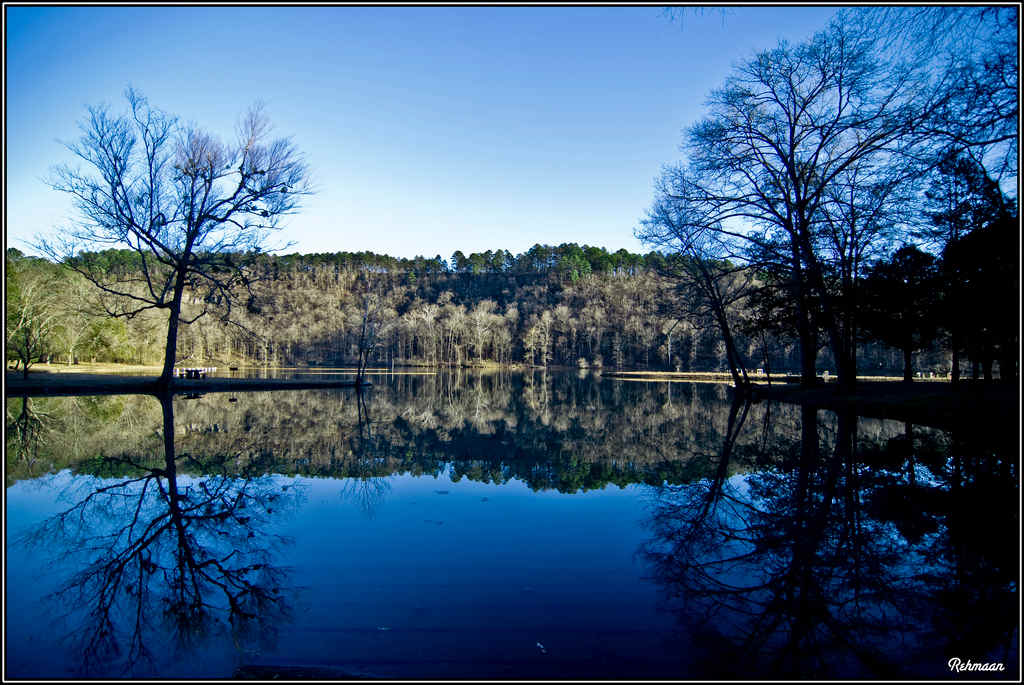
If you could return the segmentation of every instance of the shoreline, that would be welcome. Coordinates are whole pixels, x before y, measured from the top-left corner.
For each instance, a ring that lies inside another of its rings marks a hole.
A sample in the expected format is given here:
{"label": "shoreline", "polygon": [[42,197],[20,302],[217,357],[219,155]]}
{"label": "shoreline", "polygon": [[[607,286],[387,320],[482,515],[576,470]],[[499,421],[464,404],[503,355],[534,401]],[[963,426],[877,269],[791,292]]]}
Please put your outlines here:
{"label": "shoreline", "polygon": [[[805,405],[832,411],[853,411],[859,416],[900,421],[946,429],[1020,426],[1020,387],[1001,383],[985,383],[967,380],[958,388],[944,380],[920,379],[908,385],[894,379],[860,378],[853,393],[842,394],[836,384],[824,384],[809,388],[784,382],[775,384],[753,383],[749,390],[752,401],[773,401]],[[106,365],[82,368],[37,369],[25,380],[20,372],[5,371],[4,397],[132,394],[158,394],[162,390],[157,386],[158,368]],[[241,392],[318,389],[357,388],[354,378],[316,378],[332,372],[325,368],[310,370],[311,378],[291,379],[215,377],[203,379],[174,378],[168,390],[173,393]],[[626,381],[666,382],[710,382],[731,385],[730,375],[711,372],[625,372],[602,373],[604,378]],[[432,374],[437,372],[413,371],[413,375]],[[371,375],[391,372],[373,369]],[[363,387],[373,388],[373,383],[364,382]],[[336,373],[344,373],[349,369],[338,369]],[[145,376],[138,371],[152,371]],[[411,372],[394,372],[403,376]]]}
{"label": "shoreline", "polygon": [[[174,393],[239,392],[344,388],[356,388],[357,384],[354,379],[285,379],[229,378],[217,377],[202,379],[173,378],[169,388],[161,389],[157,384],[158,375],[122,375],[107,373],[52,373],[40,372],[26,379],[19,375],[13,379],[9,371],[5,379],[4,398],[24,396],[45,396],[49,397],[82,395],[137,394],[158,394],[164,390]],[[363,382],[362,387],[373,387],[371,382]]]}
{"label": "shoreline", "polygon": [[852,393],[841,393],[836,385],[821,385],[809,388],[784,384],[769,386],[757,383],[749,389],[753,401],[779,401],[833,411],[851,410],[860,416],[926,425],[946,430],[990,428],[1004,429],[1008,426],[1019,427],[1020,417],[1020,398],[1019,387],[1006,384],[964,381],[962,386],[956,388],[947,382],[916,381],[909,384],[893,381],[859,380]]}

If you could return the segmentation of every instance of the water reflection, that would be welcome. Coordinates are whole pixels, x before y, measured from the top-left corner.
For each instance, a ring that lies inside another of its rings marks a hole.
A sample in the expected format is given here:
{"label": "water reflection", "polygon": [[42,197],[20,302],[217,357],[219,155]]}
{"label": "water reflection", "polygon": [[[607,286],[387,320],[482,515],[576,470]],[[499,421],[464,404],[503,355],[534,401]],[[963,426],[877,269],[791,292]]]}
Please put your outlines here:
{"label": "water reflection", "polygon": [[[733,430],[725,434],[715,474],[695,483],[657,487],[649,526],[654,536],[641,548],[674,613],[709,657],[700,664],[700,677],[802,678],[828,676],[870,678],[949,677],[948,659],[1003,663],[1009,672],[989,674],[1009,678],[1017,668],[1017,529],[1016,461],[955,438],[941,448],[942,434],[906,426],[903,434],[883,439],[859,436],[857,418],[845,412],[825,418],[805,407],[797,440],[775,430],[763,430],[763,440],[748,443],[761,454],[747,455],[749,461],[775,461],[772,467],[729,477],[729,464],[737,452]],[[739,430],[745,410],[732,406],[729,424]]]}
{"label": "water reflection", "polygon": [[361,512],[369,518],[373,517],[375,510],[384,500],[391,489],[385,464],[378,456],[378,451],[375,447],[373,423],[370,418],[365,395],[361,392],[356,392],[357,412],[357,425],[348,441],[352,456],[352,464],[348,471],[348,478],[342,481],[340,497],[356,502]]}
{"label": "water reflection", "polygon": [[8,406],[6,421],[6,432],[7,462],[16,464],[26,473],[35,475],[39,472],[38,464],[45,440],[45,436],[52,432],[52,418],[35,406],[35,402],[27,397],[20,398],[20,402],[11,402]]}
{"label": "water reflection", "polygon": [[6,482],[8,486],[17,481],[57,471],[65,467],[78,464],[108,450],[111,445],[123,445],[127,436],[130,442],[135,441],[143,430],[152,431],[159,428],[161,417],[159,404],[141,397],[117,396],[48,397],[22,397],[6,398]]}
{"label": "water reflection", "polygon": [[[380,477],[398,473],[437,475],[452,467],[457,477],[496,483],[522,479],[533,489],[551,489],[566,493],[640,482],[686,481],[708,468],[708,444],[717,444],[728,423],[728,400],[724,386],[650,386],[540,373],[522,376],[482,375],[397,376],[378,384],[361,402],[354,392],[318,391],[230,394],[212,393],[177,402],[179,438],[193,455],[236,453],[238,465],[254,463],[279,473],[342,478]],[[121,397],[29,399],[32,408],[45,401],[53,420],[42,439],[48,455],[44,472],[67,467],[78,473],[91,473],[93,456],[142,449],[162,420],[150,399],[122,396]],[[8,459],[8,483],[40,474],[25,462]],[[8,442],[11,447],[13,419],[24,404],[15,398],[8,407]],[[776,410],[772,421],[792,421],[785,410]],[[77,435],[75,448],[66,444],[70,434]]]}
{"label": "water reflection", "polygon": [[[176,453],[173,396],[159,396],[163,453],[153,448],[94,458],[89,468],[102,477],[78,480],[61,496],[75,503],[34,528],[22,539],[27,545],[45,548],[52,568],[73,569],[48,600],[51,606],[64,608],[67,635],[79,674],[134,675],[159,672],[171,656],[178,661],[213,639],[229,638],[239,648],[271,642],[290,613],[287,569],[277,564],[277,547],[285,540],[266,532],[272,516],[294,507],[301,496],[300,489],[251,466],[229,473],[234,453]],[[25,399],[18,421],[33,413],[32,400]],[[13,437],[20,440],[26,433],[23,429]],[[35,446],[37,435],[27,446]]]}
{"label": "water reflection", "polygon": [[[77,673],[92,675],[226,676],[240,667],[300,667],[375,654],[372,671],[391,658],[415,677],[419,666],[476,659],[437,677],[649,676],[695,678],[948,677],[948,658],[1001,662],[1016,669],[1018,545],[1016,442],[1010,434],[956,433],[782,405],[733,403],[724,385],[627,383],[577,374],[380,376],[371,392],[299,391],[166,397],[14,398],[7,405],[7,485],[35,481],[42,473],[67,473],[67,506],[32,531],[31,539],[61,582],[49,609],[66,614],[64,632],[73,638]],[[17,674],[39,675],[45,668],[25,668]],[[674,621],[678,640],[665,640]],[[234,657],[209,656],[226,647]]]}

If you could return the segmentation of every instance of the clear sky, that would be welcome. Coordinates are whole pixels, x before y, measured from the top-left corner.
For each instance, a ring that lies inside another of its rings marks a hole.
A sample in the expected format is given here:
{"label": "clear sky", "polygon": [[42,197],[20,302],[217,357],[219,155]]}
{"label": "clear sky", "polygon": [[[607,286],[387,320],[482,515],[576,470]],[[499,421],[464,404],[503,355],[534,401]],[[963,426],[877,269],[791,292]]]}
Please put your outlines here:
{"label": "clear sky", "polygon": [[656,7],[5,7],[6,124],[6,234],[8,245],[31,252],[27,242],[74,217],[67,198],[44,184],[52,166],[69,160],[61,141],[75,140],[86,105],[105,103],[122,112],[129,83],[147,96],[152,104],[230,140],[237,118],[254,100],[262,100],[278,134],[290,136],[307,158],[316,192],[280,234],[300,252],[371,251],[406,257],[506,249],[519,254],[535,244],[572,242],[647,252],[632,233],[653,196],[653,182],[662,164],[678,159],[682,129],[701,117],[707,94],[722,83],[733,64],[783,39],[798,41],[825,27],[835,7],[743,7],[686,11],[674,21]]}

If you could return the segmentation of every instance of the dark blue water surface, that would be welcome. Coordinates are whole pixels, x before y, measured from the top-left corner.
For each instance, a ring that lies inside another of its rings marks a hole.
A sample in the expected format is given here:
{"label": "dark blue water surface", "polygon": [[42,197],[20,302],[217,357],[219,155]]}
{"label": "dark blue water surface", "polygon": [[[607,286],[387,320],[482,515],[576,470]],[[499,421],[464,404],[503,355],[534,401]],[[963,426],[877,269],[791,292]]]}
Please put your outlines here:
{"label": "dark blue water surface", "polygon": [[1004,671],[959,674],[1010,679],[1019,673],[1018,463],[1013,435],[979,431],[973,435],[771,404],[735,405],[722,385],[627,382],[588,375],[382,375],[361,399],[352,390],[215,394],[171,399],[135,396],[9,399],[7,410],[6,676],[16,678],[120,677],[399,678],[948,678],[950,658],[1003,665]]}

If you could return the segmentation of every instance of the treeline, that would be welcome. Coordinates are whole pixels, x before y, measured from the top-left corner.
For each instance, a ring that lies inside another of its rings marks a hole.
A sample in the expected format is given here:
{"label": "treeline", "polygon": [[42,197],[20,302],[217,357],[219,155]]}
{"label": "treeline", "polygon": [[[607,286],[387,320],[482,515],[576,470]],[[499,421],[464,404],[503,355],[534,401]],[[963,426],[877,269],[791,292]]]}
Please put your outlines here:
{"label": "treeline", "polygon": [[[694,371],[726,371],[725,351],[718,329],[705,317],[685,307],[690,294],[666,273],[666,258],[657,252],[644,255],[565,243],[557,247],[538,245],[515,257],[503,250],[442,259],[401,259],[370,253],[251,255],[250,283],[230,305],[221,298],[194,288],[186,293],[183,317],[206,314],[182,329],[178,342],[177,362],[192,365],[352,365],[363,361],[371,366],[423,365],[428,366],[510,365]],[[73,364],[83,360],[153,365],[162,361],[166,313],[152,308],[130,318],[114,318],[118,303],[104,297],[70,269],[9,249],[7,255],[8,311],[8,360],[15,365],[40,361]],[[759,311],[748,306],[737,342],[750,364],[777,373],[797,368],[796,345],[784,329],[762,325]],[[865,342],[861,352],[871,373],[891,373],[900,368],[903,356],[893,347]],[[135,253],[127,250],[107,250],[78,257],[130,278],[137,263]],[[936,348],[920,359],[926,371],[945,373],[942,349]],[[831,363],[825,350],[820,363],[827,369]]]}
{"label": "treeline", "polygon": [[[612,253],[601,247],[564,243],[557,246],[536,244],[526,252],[516,255],[506,250],[487,251],[466,255],[458,249],[447,261],[440,254],[432,258],[418,256],[412,259],[395,257],[368,251],[274,255],[269,253],[249,255],[252,262],[277,276],[299,272],[364,270],[378,273],[425,274],[464,273],[480,274],[487,273],[545,274],[554,272],[572,281],[591,274],[634,274],[641,270],[663,268],[666,262],[662,254],[655,251],[644,254],[629,253],[625,248]],[[139,254],[129,249],[111,249],[100,252],[87,252],[68,260],[69,266],[88,264],[103,271],[127,275],[139,269]],[[13,256],[23,256],[19,251],[13,250]]]}
{"label": "treeline", "polygon": [[[372,253],[253,255],[249,288],[231,304],[193,288],[185,295],[184,316],[210,312],[182,329],[178,342],[178,363],[195,365],[352,365],[363,355],[370,366],[420,365],[429,366],[512,365],[723,372],[728,367],[720,333],[710,320],[686,306],[691,294],[666,272],[666,258],[657,252],[644,255],[565,243],[557,247],[537,245],[514,258],[502,250],[443,259],[400,259]],[[155,308],[129,318],[111,317],[117,306],[70,269],[9,249],[7,255],[8,315],[8,361],[14,365],[43,361],[72,364],[80,361],[155,364],[162,360],[166,314]],[[773,315],[750,305],[739,313],[743,322],[735,338],[749,365],[773,372],[791,371],[799,366],[795,341],[779,320],[764,321]],[[904,360],[900,348],[865,340],[860,349],[867,374],[898,373]],[[129,277],[138,262],[129,250],[109,250],[79,257]],[[924,372],[947,373],[948,358],[941,346],[923,344],[917,360]],[[824,369],[833,368],[826,349],[819,360]]]}

